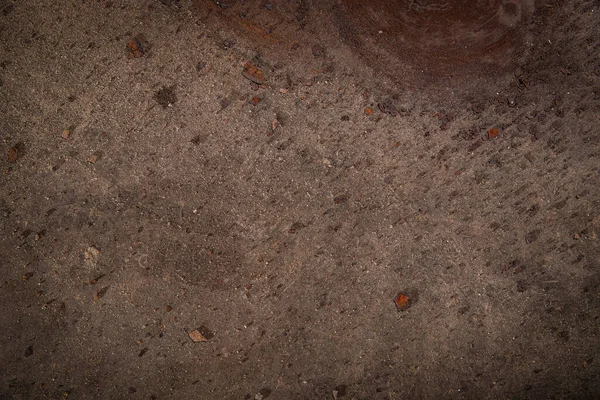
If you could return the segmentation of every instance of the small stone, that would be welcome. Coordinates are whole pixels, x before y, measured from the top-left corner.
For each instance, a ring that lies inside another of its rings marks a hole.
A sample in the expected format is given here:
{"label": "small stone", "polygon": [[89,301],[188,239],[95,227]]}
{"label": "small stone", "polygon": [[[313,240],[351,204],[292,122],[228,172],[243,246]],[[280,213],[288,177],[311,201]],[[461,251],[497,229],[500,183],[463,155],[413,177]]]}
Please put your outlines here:
{"label": "small stone", "polygon": [[281,125],[279,121],[276,119],[275,118],[272,122],[271,127],[272,127],[272,131],[275,131],[277,127],[278,128]]}
{"label": "small stone", "polygon": [[366,107],[364,111],[367,116],[371,116],[373,113],[373,109],[370,107]]}
{"label": "small stone", "polygon": [[173,310],[172,306],[168,305],[165,307],[165,311],[167,312],[171,312]]}
{"label": "small stone", "polygon": [[196,343],[201,342],[205,342],[211,339],[214,335],[207,327],[203,326],[201,326],[201,327],[192,331],[188,333],[188,335],[192,341]]}
{"label": "small stone", "polygon": [[102,157],[102,153],[101,151],[97,151],[88,157],[87,161],[91,164],[93,164],[99,161]]}
{"label": "small stone", "polygon": [[256,106],[259,102],[260,104],[261,98],[255,96],[250,99],[250,104],[252,104],[254,106]]}
{"label": "small stone", "polygon": [[498,128],[490,128],[488,131],[488,138],[491,139],[495,138],[499,135],[500,131]]}
{"label": "small stone", "polygon": [[254,397],[255,400],[263,400],[267,398],[271,395],[272,391],[270,388],[262,388]]}
{"label": "small stone", "polygon": [[242,73],[243,76],[250,81],[259,85],[265,82],[265,77],[263,71],[249,61],[245,63]]}
{"label": "small stone", "polygon": [[192,340],[192,341],[196,343],[199,342],[203,342],[208,340],[197,330],[195,330],[190,332],[189,331],[188,335]]}
{"label": "small stone", "polygon": [[406,295],[402,293],[400,293],[395,297],[394,302],[398,311],[406,311],[410,306],[410,298]]}
{"label": "small stone", "polygon": [[62,133],[62,138],[66,140],[68,140],[71,135],[71,130],[69,129],[64,129]]}

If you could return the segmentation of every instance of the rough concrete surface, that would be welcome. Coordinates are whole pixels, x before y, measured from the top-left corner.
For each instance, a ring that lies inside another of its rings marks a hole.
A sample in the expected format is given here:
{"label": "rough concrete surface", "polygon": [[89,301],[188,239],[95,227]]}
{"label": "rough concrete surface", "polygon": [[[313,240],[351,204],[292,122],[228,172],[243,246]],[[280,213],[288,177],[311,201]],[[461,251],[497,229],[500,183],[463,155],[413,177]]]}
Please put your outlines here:
{"label": "rough concrete surface", "polygon": [[272,0],[68,1],[0,0],[0,323],[0,398],[149,399],[590,399],[600,397],[600,245],[600,4],[597,0],[361,1]]}

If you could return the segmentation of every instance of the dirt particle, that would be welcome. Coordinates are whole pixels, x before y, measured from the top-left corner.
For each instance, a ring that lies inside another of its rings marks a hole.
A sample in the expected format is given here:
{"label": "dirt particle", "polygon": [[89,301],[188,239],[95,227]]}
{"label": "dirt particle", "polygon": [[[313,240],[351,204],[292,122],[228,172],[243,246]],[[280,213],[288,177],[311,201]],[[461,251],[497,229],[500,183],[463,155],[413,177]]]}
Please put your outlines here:
{"label": "dirt particle", "polygon": [[227,39],[225,39],[218,42],[217,45],[221,50],[228,50],[236,45],[235,41]]}
{"label": "dirt particle", "polygon": [[190,142],[197,146],[198,146],[206,141],[208,137],[209,136],[205,134],[203,135],[198,134],[200,135],[197,135],[190,140]]}
{"label": "dirt particle", "polygon": [[25,350],[24,354],[24,358],[25,356],[26,358],[32,355],[33,355],[33,346],[31,345]]}
{"label": "dirt particle", "polygon": [[93,164],[97,162],[102,158],[103,154],[101,151],[97,151],[90,155],[87,160],[89,162],[87,163]]}
{"label": "dirt particle", "polygon": [[218,113],[219,113],[226,109],[231,103],[231,101],[227,98],[223,98],[219,100],[220,108],[217,112]]}
{"label": "dirt particle", "polygon": [[396,307],[398,311],[406,311],[410,306],[410,299],[407,295],[403,293],[400,293],[395,297],[394,302]]}
{"label": "dirt particle", "polygon": [[265,79],[264,73],[259,68],[249,61],[246,62],[242,71],[242,75],[247,79],[254,83],[259,84],[259,85],[264,83]]}
{"label": "dirt particle", "polygon": [[18,157],[18,151],[16,147],[10,147],[8,151],[8,162],[13,163],[14,163],[17,161]]}
{"label": "dirt particle", "polygon": [[342,397],[344,397],[347,393],[347,385],[339,385],[335,387],[332,393],[335,400],[336,399]]}
{"label": "dirt particle", "polygon": [[371,107],[367,107],[364,110],[364,112],[367,116],[371,116],[373,113],[373,109]]}
{"label": "dirt particle", "polygon": [[201,326],[201,327],[192,331],[188,333],[188,335],[192,341],[196,343],[200,342],[204,342],[209,340],[214,337],[214,333],[209,329],[205,326]]}
{"label": "dirt particle", "polygon": [[259,104],[261,100],[259,97],[252,97],[249,102],[254,106],[255,106]]}
{"label": "dirt particle", "polygon": [[168,87],[164,87],[156,92],[153,97],[159,105],[166,109],[166,108],[170,107],[177,102],[177,98],[175,92],[175,86]]}
{"label": "dirt particle", "polygon": [[437,115],[440,122],[440,130],[444,131],[448,129],[449,125],[453,120],[455,118],[451,115],[446,113],[440,113]]}
{"label": "dirt particle", "polygon": [[133,394],[137,392],[137,389],[134,387],[129,387],[128,392],[131,394]]}
{"label": "dirt particle", "polygon": [[271,126],[273,133],[280,125],[281,127],[281,125],[278,119],[274,119],[271,124]]}
{"label": "dirt particle", "polygon": [[145,55],[145,51],[143,46],[141,42],[138,38],[132,38],[127,42],[126,46],[128,53],[129,58],[139,58],[144,56]]}
{"label": "dirt particle", "polygon": [[312,53],[315,58],[322,57],[324,52],[324,48],[319,45],[313,45],[311,51],[312,49]]}
{"label": "dirt particle", "polygon": [[147,353],[148,349],[146,346],[145,348],[141,349],[138,355],[138,357],[142,357]]}
{"label": "dirt particle", "polygon": [[107,292],[109,287],[107,286],[106,286],[96,292],[93,297],[94,301],[95,302],[96,302],[104,296]]}
{"label": "dirt particle", "polygon": [[2,9],[2,13],[4,16],[8,16],[9,14],[13,12],[14,8],[14,5],[12,4],[10,4],[8,5]]}
{"label": "dirt particle", "polygon": [[378,107],[380,111],[386,114],[388,114],[394,117],[398,116],[398,111],[394,103],[390,100],[386,100],[378,104]]}
{"label": "dirt particle", "polygon": [[345,194],[344,195],[340,195],[335,197],[333,200],[334,204],[341,204],[345,203],[349,200],[349,196]]}
{"label": "dirt particle", "polygon": [[570,334],[569,332],[565,330],[566,331],[561,331],[557,333],[557,337],[559,341],[564,343],[568,342],[570,338]]}
{"label": "dirt particle", "polygon": [[488,131],[488,139],[492,139],[495,138],[499,135],[500,131],[498,128],[490,128]]}
{"label": "dirt particle", "polygon": [[254,399],[257,400],[262,400],[267,398],[271,395],[272,391],[270,388],[263,388],[255,395]]}
{"label": "dirt particle", "polygon": [[28,280],[34,276],[34,273],[32,272],[27,272],[21,276],[21,280],[23,281],[27,281]]}
{"label": "dirt particle", "polygon": [[293,234],[304,227],[304,224],[300,222],[297,221],[292,224],[289,230],[289,233]]}
{"label": "dirt particle", "polygon": [[535,230],[528,232],[525,237],[525,240],[527,244],[530,244],[538,240],[539,237],[541,233],[541,230],[539,229],[535,229]]}
{"label": "dirt particle", "polygon": [[166,313],[167,312],[171,312],[173,309],[173,307],[169,305],[168,304],[165,308]]}

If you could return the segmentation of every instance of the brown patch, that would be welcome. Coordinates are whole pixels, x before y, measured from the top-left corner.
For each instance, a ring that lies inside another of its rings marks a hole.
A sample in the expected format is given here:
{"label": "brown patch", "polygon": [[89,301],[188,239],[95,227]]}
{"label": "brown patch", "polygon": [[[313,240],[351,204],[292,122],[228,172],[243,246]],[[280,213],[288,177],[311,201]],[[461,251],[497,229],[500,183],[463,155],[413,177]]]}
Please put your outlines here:
{"label": "brown patch", "polygon": [[17,161],[18,157],[18,151],[16,147],[10,147],[8,153],[8,162],[13,163],[14,163]]}

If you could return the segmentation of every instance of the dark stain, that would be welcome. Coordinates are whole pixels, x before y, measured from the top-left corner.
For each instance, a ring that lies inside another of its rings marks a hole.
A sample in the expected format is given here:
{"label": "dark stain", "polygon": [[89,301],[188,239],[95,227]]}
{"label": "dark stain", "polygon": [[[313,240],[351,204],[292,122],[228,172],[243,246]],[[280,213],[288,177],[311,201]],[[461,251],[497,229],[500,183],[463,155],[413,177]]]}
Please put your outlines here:
{"label": "dark stain", "polygon": [[508,15],[513,16],[517,16],[518,12],[517,4],[508,2],[509,3],[504,4],[504,12]]}
{"label": "dark stain", "polygon": [[155,93],[153,97],[157,102],[161,106],[166,109],[168,107],[173,105],[177,102],[177,98],[175,92],[175,86],[171,86],[169,87],[164,87]]}
{"label": "dark stain", "polygon": [[526,234],[525,239],[526,243],[529,244],[533,243],[533,242],[537,241],[541,233],[541,231],[540,229],[536,229]]}

